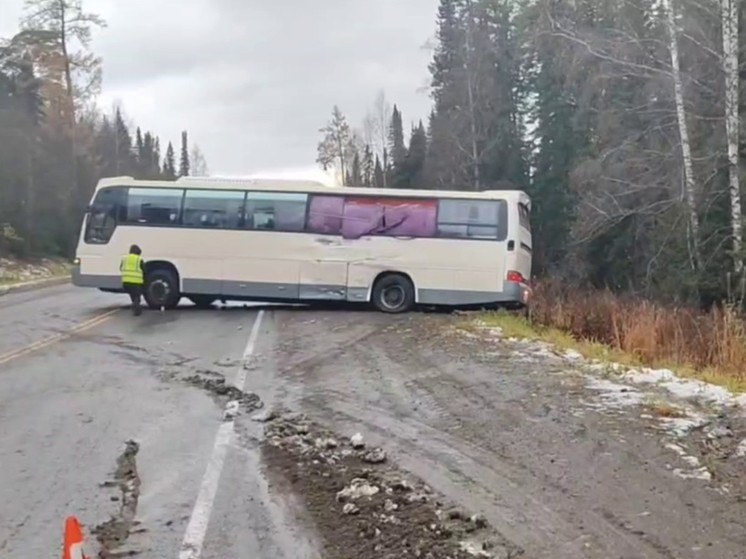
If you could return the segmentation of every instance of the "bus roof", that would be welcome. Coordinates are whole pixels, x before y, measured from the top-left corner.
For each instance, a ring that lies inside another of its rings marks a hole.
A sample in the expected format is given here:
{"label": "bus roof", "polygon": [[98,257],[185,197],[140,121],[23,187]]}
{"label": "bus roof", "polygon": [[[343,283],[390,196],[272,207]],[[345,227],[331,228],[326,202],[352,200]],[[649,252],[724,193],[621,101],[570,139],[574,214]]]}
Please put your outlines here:
{"label": "bus roof", "polygon": [[187,187],[203,189],[232,190],[249,190],[287,192],[331,193],[337,194],[391,196],[422,197],[488,199],[496,198],[508,199],[529,204],[531,198],[522,190],[500,190],[468,191],[387,189],[340,186],[328,186],[318,181],[297,179],[244,179],[201,177],[181,177],[175,181],[137,180],[128,176],[101,178],[97,185],[96,190],[107,187],[120,186],[169,188],[183,188]]}

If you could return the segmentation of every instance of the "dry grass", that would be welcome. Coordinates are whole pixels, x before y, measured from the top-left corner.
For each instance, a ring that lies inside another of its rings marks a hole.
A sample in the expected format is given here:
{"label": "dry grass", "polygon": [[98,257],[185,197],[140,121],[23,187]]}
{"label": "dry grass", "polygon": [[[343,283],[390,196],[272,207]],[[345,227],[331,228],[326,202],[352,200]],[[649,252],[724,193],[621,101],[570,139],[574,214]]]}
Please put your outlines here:
{"label": "dry grass", "polygon": [[664,418],[682,418],[687,416],[686,411],[668,402],[660,400],[654,400],[646,402],[645,406],[652,415]]}
{"label": "dry grass", "polygon": [[486,317],[487,321],[501,326],[507,335],[522,337],[539,337],[562,347],[573,347],[588,357],[634,365],[672,368],[682,375],[695,377],[739,391],[746,390],[746,322],[732,307],[705,312],[690,308],[665,306],[638,299],[620,297],[608,292],[585,292],[550,283],[537,286],[534,294],[531,324],[519,317],[505,313],[494,313]]}

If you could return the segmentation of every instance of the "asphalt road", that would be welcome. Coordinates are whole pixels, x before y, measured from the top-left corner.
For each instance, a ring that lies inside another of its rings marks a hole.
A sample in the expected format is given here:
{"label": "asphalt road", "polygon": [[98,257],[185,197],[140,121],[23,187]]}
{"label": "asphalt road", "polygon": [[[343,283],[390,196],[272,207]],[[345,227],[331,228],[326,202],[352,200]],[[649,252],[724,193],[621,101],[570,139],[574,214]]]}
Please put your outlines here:
{"label": "asphalt road", "polygon": [[[679,458],[666,447],[668,441],[636,407],[607,410],[587,404],[596,398],[567,364],[477,340],[465,340],[450,334],[448,316],[416,314],[396,318],[377,313],[241,306],[203,311],[185,307],[172,312],[148,312],[137,318],[121,307],[125,298],[65,286],[0,296],[0,555],[3,559],[58,558],[65,516],[78,515],[90,540],[93,528],[109,519],[136,520],[123,547],[156,559],[323,558],[325,528],[346,521],[337,510],[322,510],[278,485],[262,464],[262,426],[245,415],[226,422],[226,401],[195,379],[225,378],[260,396],[267,409],[277,406],[305,413],[345,437],[358,431],[387,450],[402,468],[418,476],[446,498],[473,512],[483,514],[501,536],[527,552],[524,557],[562,559],[735,559],[744,556],[746,517],[742,496],[725,494],[717,483],[673,476]],[[140,488],[135,510],[122,512],[123,498],[115,488],[101,486],[113,476],[127,439],[140,443],[136,461]],[[352,540],[349,557],[369,557],[355,552]]]}
{"label": "asphalt road", "polygon": [[[247,553],[278,545],[279,538],[263,538],[254,528],[269,521],[261,498],[266,489],[257,468],[258,454],[228,443],[220,468],[220,484],[216,496],[195,507],[214,450],[225,404],[207,392],[174,378],[186,372],[221,371],[229,378],[237,374],[259,311],[242,308],[201,312],[188,307],[171,313],[149,312],[137,319],[119,305],[126,303],[121,297],[64,286],[0,297],[0,538],[0,558],[57,557],[61,546],[64,517],[77,514],[91,540],[93,527],[118,514],[117,492],[99,486],[111,479],[126,441],[133,438],[140,444],[137,465],[141,485],[136,517],[141,533],[132,536],[126,545],[151,557],[199,556],[182,545],[192,517],[191,539],[203,544],[201,558],[237,556],[233,546],[240,545]],[[261,328],[257,328],[253,352],[261,349]],[[198,523],[218,519],[205,530]]]}

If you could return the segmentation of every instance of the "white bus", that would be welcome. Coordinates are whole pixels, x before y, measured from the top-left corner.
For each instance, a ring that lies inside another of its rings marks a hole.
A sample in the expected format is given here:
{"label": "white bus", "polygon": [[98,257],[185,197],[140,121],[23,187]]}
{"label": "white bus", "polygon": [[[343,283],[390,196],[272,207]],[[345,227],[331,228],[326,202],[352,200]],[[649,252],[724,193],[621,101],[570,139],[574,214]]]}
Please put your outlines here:
{"label": "white bus", "polygon": [[291,180],[248,180],[187,177],[174,181],[140,181],[127,176],[100,180],[83,223],[75,261],[73,284],[121,293],[119,261],[133,243],[141,247],[146,265],[145,299],[150,308],[175,308],[184,296],[200,307],[227,300],[306,303],[322,301],[368,302],[386,313],[406,312],[416,305],[474,307],[501,305],[520,309],[528,304],[532,249],[529,196],[520,191],[473,192],[329,187],[313,181]]}

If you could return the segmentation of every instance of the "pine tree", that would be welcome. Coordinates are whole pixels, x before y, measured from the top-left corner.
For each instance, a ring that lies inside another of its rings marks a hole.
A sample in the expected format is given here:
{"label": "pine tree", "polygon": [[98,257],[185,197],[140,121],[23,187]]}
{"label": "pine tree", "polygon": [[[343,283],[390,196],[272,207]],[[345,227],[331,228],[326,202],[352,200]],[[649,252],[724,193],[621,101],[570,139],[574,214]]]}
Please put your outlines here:
{"label": "pine tree", "polygon": [[165,171],[161,169],[161,156],[160,141],[158,137],[155,137],[154,141],[153,158],[154,173],[158,176],[162,175]]}
{"label": "pine tree", "polygon": [[143,157],[142,162],[146,178],[157,179],[159,176],[159,170],[157,166],[155,154],[155,141],[152,134],[150,132],[146,132],[144,136],[143,145]]}
{"label": "pine tree", "polygon": [[394,163],[403,161],[406,156],[406,151],[407,149],[404,140],[402,115],[396,104],[395,104],[393,108],[390,127],[389,146],[391,156]]}
{"label": "pine tree", "polygon": [[406,173],[406,187],[415,189],[426,188],[424,173],[427,154],[427,136],[425,128],[421,120],[417,126],[412,129],[405,169]]}
{"label": "pine tree", "polygon": [[139,126],[136,129],[136,134],[135,149],[134,153],[137,158],[138,163],[142,164],[145,158],[144,142],[142,132]]}
{"label": "pine tree", "polygon": [[109,177],[118,175],[117,168],[117,142],[115,129],[108,116],[104,115],[102,118],[96,134],[96,156],[98,164],[98,168],[101,176]]}
{"label": "pine tree", "polygon": [[354,154],[350,173],[351,177],[351,181],[349,184],[353,186],[364,186],[362,175],[362,170],[360,156],[358,150],[355,150]]}
{"label": "pine tree", "polygon": [[114,163],[114,170],[116,175],[128,175],[133,174],[135,163],[132,151],[132,139],[128,128],[123,119],[120,109],[118,107],[115,112],[114,125]]}
{"label": "pine tree", "polygon": [[[587,130],[582,124],[576,100],[578,96],[573,90],[573,83],[567,83],[563,59],[566,53],[559,49],[553,41],[537,41],[532,66],[539,69],[529,76],[532,81],[532,88],[536,91],[535,116],[537,125],[534,134],[537,149],[534,159],[534,178],[528,191],[532,198],[532,211],[535,263],[536,271],[541,274],[550,270],[565,258],[573,217],[574,198],[569,175],[586,148],[588,142],[583,140]],[[569,6],[556,4],[552,16],[562,24],[574,17],[578,21],[588,20],[582,14],[582,3],[578,13],[573,14]]]}
{"label": "pine tree", "polygon": [[189,176],[190,168],[189,152],[188,145],[187,136],[187,132],[183,131],[181,135],[181,148],[179,170],[179,176]]}
{"label": "pine tree", "polygon": [[519,108],[520,104],[518,39],[515,29],[511,2],[488,0],[461,1],[455,0],[441,0],[438,19],[438,44],[430,67],[435,108],[431,129],[432,138],[431,147],[433,164],[430,170],[437,178],[436,183],[449,188],[478,190],[507,182],[519,187],[527,185],[527,170],[522,139],[523,133]]}
{"label": "pine tree", "polygon": [[167,148],[163,166],[163,175],[166,180],[176,180],[175,152],[173,146],[171,142],[169,142]]}
{"label": "pine tree", "polygon": [[396,105],[394,105],[391,121],[389,142],[391,157],[391,167],[389,175],[389,184],[394,188],[406,188],[408,185],[407,161],[408,151],[404,141],[403,125],[401,113]]}
{"label": "pine tree", "polygon": [[376,188],[385,188],[384,177],[384,171],[380,159],[376,154],[375,160],[373,180],[373,186]]}

